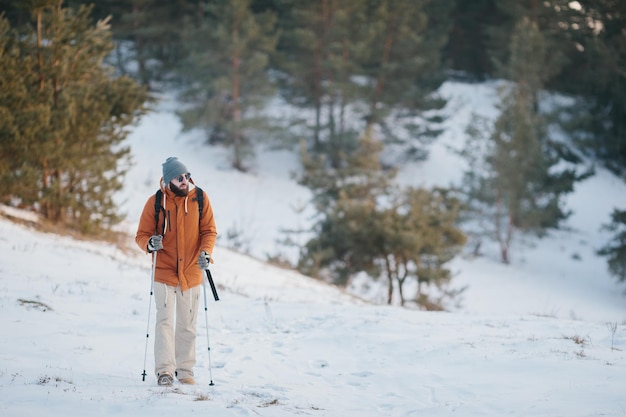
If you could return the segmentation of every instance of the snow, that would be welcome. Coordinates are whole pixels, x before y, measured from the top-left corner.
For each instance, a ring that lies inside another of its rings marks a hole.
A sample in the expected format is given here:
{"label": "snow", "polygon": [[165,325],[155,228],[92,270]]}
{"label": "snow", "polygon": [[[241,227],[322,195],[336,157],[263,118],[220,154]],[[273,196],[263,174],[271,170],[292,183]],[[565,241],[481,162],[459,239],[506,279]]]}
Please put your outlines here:
{"label": "snow", "polygon": [[[466,288],[459,307],[440,314],[369,303],[351,293],[260,261],[268,255],[294,256],[278,243],[282,228],[296,228],[310,224],[309,192],[292,181],[289,174],[298,168],[296,155],[285,151],[261,152],[248,175],[230,171],[227,151],[202,145],[199,133],[183,134],[171,110],[175,104],[166,101],[135,128],[129,139],[134,158],[124,191],[118,197],[129,219],[122,227],[129,232],[128,242],[120,246],[34,231],[36,216],[3,206],[0,214],[0,412],[1,416],[140,416],[201,414],[213,416],[465,416],[626,416],[626,401],[622,385],[626,377],[626,302],[623,289],[607,272],[605,261],[593,253],[609,236],[599,229],[614,207],[626,208],[626,185],[605,171],[580,184],[567,203],[574,211],[566,229],[543,240],[516,240],[511,266],[498,263],[495,248],[486,244],[481,257],[459,256],[452,264],[455,285]],[[203,307],[198,324],[196,386],[158,387],[152,371],[154,311],[150,294],[151,258],[135,247],[131,237],[144,202],[156,189],[163,160],[176,155],[189,167],[196,183],[210,194],[220,235],[212,272],[221,300],[214,301],[207,287],[207,327]],[[451,97],[449,131],[434,144],[429,161],[405,167],[399,178],[404,183],[418,185],[446,184],[459,178],[459,162],[450,150],[461,142],[464,126],[473,111],[491,112],[494,94],[493,85],[446,83],[441,92]],[[230,251],[227,230],[239,230],[247,254]],[[20,217],[24,224],[14,223],[7,218]]]}

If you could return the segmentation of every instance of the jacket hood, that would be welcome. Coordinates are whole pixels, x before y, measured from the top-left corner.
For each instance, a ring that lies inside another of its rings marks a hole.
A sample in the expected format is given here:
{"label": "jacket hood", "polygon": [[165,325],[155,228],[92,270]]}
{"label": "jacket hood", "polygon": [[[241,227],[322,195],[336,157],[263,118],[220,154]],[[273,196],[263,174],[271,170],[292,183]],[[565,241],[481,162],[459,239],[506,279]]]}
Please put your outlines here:
{"label": "jacket hood", "polygon": [[[164,181],[163,177],[161,177],[160,182],[160,188],[163,194],[163,198],[162,205],[166,208],[166,200],[168,196],[173,198],[177,196],[169,189]],[[192,195],[192,192],[196,187],[191,178],[188,182],[189,186],[188,193],[185,197],[185,203],[184,205],[186,214],[188,211],[188,200],[190,195]]]}

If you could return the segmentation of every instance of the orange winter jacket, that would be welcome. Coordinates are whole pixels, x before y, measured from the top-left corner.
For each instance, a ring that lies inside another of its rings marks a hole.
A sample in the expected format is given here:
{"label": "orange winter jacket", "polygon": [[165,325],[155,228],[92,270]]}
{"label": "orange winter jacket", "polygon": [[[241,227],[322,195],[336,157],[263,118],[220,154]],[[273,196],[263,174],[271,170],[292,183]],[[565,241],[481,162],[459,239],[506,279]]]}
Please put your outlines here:
{"label": "orange winter jacket", "polygon": [[163,237],[163,249],[158,250],[154,280],[172,286],[180,286],[182,291],[202,284],[204,272],[199,268],[198,263],[199,254],[203,250],[209,254],[213,253],[217,235],[213,212],[209,199],[204,190],[204,197],[202,218],[199,222],[199,211],[196,193],[198,189],[194,186],[185,197],[176,196],[168,187],[160,186],[163,192],[162,205],[166,211],[159,213],[159,225],[155,221],[155,203],[156,197],[153,193],[146,203],[140,218],[135,240],[140,248],[148,253],[147,245],[151,236],[162,233],[165,221],[165,231]]}

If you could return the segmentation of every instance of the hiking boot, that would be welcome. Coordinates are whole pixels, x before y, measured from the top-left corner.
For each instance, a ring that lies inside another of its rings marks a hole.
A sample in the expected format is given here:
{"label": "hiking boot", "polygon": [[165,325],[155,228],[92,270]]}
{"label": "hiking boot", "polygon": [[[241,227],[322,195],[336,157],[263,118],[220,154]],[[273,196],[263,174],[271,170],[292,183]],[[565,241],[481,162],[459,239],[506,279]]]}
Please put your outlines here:
{"label": "hiking boot", "polygon": [[179,382],[183,384],[191,385],[195,385],[195,381],[193,377],[182,377],[184,378],[179,378]]}
{"label": "hiking boot", "polygon": [[158,385],[161,386],[170,386],[172,385],[174,381],[172,376],[168,373],[164,373],[158,376]]}

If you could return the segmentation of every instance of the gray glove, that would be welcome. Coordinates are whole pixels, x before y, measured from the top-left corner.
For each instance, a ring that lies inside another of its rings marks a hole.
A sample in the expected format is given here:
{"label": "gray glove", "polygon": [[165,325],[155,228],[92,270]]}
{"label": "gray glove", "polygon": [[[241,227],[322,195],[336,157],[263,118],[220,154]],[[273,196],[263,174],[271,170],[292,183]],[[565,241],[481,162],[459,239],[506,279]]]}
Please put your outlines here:
{"label": "gray glove", "polygon": [[163,236],[157,235],[153,235],[149,240],[147,248],[149,252],[152,252],[157,251],[163,249],[163,245],[162,242]]}
{"label": "gray glove", "polygon": [[198,264],[200,269],[203,270],[207,270],[209,267],[211,255],[205,252],[207,251],[201,251],[201,252],[198,259]]}

